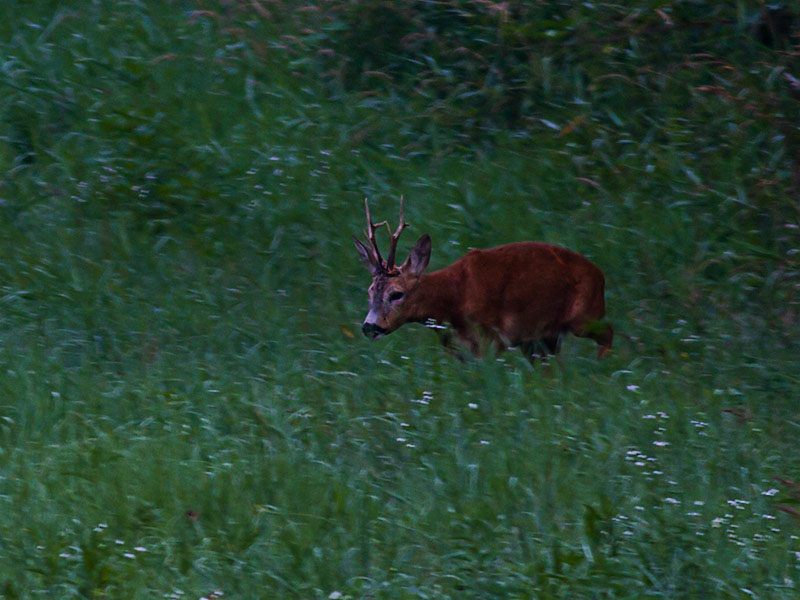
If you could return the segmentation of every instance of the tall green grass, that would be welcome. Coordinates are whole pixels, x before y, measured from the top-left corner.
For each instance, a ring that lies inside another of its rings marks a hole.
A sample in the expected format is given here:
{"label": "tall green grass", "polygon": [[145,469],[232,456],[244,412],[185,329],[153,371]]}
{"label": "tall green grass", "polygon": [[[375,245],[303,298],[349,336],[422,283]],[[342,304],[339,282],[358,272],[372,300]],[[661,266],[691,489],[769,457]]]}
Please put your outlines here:
{"label": "tall green grass", "polygon": [[[594,28],[622,27],[626,35],[597,47],[559,33],[563,46],[514,32],[515,51],[542,53],[524,74],[541,96],[513,120],[482,112],[480,128],[464,121],[464,110],[484,110],[449,97],[416,99],[417,71],[391,53],[374,55],[390,64],[395,84],[372,91],[358,71],[337,83],[330,80],[327,48],[354,53],[350,13],[286,12],[273,3],[10,3],[0,23],[4,60],[0,99],[0,225],[3,240],[0,264],[0,593],[7,598],[295,597],[334,598],[795,598],[799,572],[798,475],[798,229],[795,174],[796,104],[786,74],[795,74],[786,49],[758,46],[748,31],[758,6],[744,3],[710,15],[722,25],[666,31],[670,52],[644,45],[665,3],[639,3],[642,30],[625,31],[637,18],[588,19],[606,7],[575,9],[581,35],[601,36]],[[360,336],[368,279],[349,238],[362,227],[365,194],[379,217],[394,217],[398,195],[405,195],[412,238],[428,230],[434,241],[432,268],[444,267],[470,249],[530,238],[566,245],[591,257],[607,274],[609,316],[619,333],[612,358],[596,363],[592,343],[571,337],[550,376],[535,371],[515,352],[461,364],[447,355],[425,328],[409,326],[374,344]],[[443,62],[457,41],[479,44],[477,29],[456,27],[435,49]],[[497,24],[483,12],[470,23],[485,33]]]}

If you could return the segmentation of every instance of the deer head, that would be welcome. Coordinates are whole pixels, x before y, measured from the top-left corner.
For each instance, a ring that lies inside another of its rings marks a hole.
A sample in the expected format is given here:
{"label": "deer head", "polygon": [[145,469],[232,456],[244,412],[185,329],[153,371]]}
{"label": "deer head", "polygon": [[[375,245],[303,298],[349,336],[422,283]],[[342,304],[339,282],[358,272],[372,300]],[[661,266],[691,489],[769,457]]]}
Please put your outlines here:
{"label": "deer head", "polygon": [[[404,202],[401,196],[399,225],[393,234],[387,221],[375,224],[371,218],[368,202],[365,198],[367,229],[364,234],[370,245],[369,248],[353,235],[357,250],[373,277],[373,281],[369,289],[369,311],[362,326],[363,334],[372,339],[377,339],[393,331],[411,319],[413,315],[414,297],[422,274],[428,265],[431,251],[431,241],[427,233],[418,239],[405,262],[399,267],[394,264],[398,240],[403,230],[409,225],[404,219]],[[390,247],[386,261],[382,258],[375,237],[375,231],[384,225],[388,228],[390,239]]]}

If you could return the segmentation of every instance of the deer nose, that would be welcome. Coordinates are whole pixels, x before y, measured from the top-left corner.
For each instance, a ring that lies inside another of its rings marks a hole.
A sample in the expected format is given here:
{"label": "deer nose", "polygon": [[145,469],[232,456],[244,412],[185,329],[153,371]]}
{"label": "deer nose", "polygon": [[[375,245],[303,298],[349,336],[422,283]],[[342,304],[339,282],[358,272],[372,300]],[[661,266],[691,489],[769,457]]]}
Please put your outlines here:
{"label": "deer nose", "polygon": [[369,322],[365,322],[362,326],[362,331],[365,336],[372,339],[376,339],[378,337],[387,333],[387,330],[381,327],[374,323]]}

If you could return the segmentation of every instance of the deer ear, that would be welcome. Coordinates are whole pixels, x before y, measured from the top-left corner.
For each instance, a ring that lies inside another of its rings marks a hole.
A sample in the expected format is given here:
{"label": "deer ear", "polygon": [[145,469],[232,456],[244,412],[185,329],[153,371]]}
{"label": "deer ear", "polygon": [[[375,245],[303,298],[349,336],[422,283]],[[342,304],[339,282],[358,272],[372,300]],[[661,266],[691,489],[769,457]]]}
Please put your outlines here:
{"label": "deer ear", "polygon": [[409,256],[401,267],[401,271],[407,271],[413,275],[420,276],[425,270],[429,263],[431,251],[431,240],[429,234],[426,233],[419,238],[412,249]]}
{"label": "deer ear", "polygon": [[359,239],[353,236],[353,238],[356,248],[360,255],[362,261],[373,276],[378,273],[378,262],[374,252],[370,251]]}

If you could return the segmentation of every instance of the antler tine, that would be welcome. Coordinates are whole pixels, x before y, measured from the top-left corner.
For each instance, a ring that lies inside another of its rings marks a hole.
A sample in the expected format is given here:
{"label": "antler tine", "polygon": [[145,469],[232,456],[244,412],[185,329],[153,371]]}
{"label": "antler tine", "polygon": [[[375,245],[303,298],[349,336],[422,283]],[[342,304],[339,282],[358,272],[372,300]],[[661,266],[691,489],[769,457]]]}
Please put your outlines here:
{"label": "antler tine", "polygon": [[400,202],[399,225],[394,233],[391,232],[390,226],[386,223],[391,239],[391,243],[389,252],[386,263],[386,267],[387,271],[391,271],[395,265],[395,259],[397,244],[402,231],[410,224],[404,221],[404,199],[401,194]]}
{"label": "antler tine", "polygon": [[365,237],[369,242],[374,253],[377,259],[377,263],[381,268],[385,268],[386,264],[381,256],[375,236],[375,231],[380,227],[388,223],[385,221],[377,224],[373,224],[370,213],[368,198],[365,198],[365,209],[368,228],[364,233]]}

